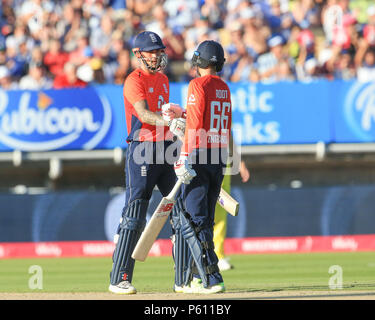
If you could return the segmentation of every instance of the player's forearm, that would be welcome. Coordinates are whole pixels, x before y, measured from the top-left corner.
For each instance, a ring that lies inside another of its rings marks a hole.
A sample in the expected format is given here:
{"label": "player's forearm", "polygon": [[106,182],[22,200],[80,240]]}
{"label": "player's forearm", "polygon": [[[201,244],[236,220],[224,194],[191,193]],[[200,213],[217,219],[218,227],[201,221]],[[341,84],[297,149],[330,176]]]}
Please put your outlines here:
{"label": "player's forearm", "polygon": [[144,123],[152,125],[160,125],[167,126],[168,124],[168,122],[163,119],[161,115],[158,115],[158,114],[148,110],[143,110],[142,112],[138,113],[138,115],[142,123]]}
{"label": "player's forearm", "polygon": [[139,120],[143,123],[153,125],[164,125],[164,126],[168,125],[168,121],[164,120],[162,116],[154,112],[150,111],[146,100],[142,100],[140,101],[139,101],[134,104],[134,108],[138,116]]}

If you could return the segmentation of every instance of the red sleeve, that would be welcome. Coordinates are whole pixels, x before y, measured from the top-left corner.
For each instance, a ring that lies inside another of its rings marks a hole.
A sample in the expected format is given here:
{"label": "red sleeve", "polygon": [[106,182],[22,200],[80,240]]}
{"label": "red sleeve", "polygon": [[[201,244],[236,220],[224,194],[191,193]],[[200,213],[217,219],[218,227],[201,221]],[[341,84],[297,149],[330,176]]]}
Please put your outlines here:
{"label": "red sleeve", "polygon": [[181,151],[190,154],[193,149],[198,145],[198,140],[199,132],[203,127],[205,107],[205,101],[204,92],[202,87],[198,81],[193,80],[189,83],[188,92],[188,96],[186,112],[186,120],[185,137]]}
{"label": "red sleeve", "polygon": [[142,100],[146,100],[147,98],[144,86],[140,78],[130,76],[127,79],[124,86],[124,97],[133,105],[137,102]]}

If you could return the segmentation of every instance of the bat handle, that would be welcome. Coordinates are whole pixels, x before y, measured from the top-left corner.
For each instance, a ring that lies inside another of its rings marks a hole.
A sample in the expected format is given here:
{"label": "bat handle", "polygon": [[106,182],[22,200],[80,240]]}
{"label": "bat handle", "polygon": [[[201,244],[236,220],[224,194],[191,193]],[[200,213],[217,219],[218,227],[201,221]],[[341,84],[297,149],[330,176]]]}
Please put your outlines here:
{"label": "bat handle", "polygon": [[169,194],[168,194],[167,198],[170,200],[174,200],[175,197],[178,191],[182,184],[182,180],[180,179],[178,179],[175,185]]}

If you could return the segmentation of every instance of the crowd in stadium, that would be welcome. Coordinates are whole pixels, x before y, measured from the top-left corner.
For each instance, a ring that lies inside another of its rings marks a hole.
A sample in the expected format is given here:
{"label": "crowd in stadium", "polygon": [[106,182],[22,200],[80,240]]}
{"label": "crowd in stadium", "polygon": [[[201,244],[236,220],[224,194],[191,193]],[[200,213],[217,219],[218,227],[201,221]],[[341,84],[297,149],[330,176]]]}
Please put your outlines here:
{"label": "crowd in stadium", "polygon": [[150,0],[0,0],[0,87],[4,89],[32,89],[78,87],[102,83],[123,84],[125,77],[138,65],[131,50],[133,38],[142,30],[151,30],[159,34],[166,46],[169,62],[166,72],[171,81],[189,81],[193,75],[189,67],[189,62],[198,43],[207,39],[220,41],[226,51],[226,63],[221,75],[226,80],[231,82],[248,81],[254,82],[295,81],[310,81],[316,79],[357,79],[361,81],[375,81],[375,6],[372,1],[361,0],[365,5],[362,11],[352,6],[356,0]]}

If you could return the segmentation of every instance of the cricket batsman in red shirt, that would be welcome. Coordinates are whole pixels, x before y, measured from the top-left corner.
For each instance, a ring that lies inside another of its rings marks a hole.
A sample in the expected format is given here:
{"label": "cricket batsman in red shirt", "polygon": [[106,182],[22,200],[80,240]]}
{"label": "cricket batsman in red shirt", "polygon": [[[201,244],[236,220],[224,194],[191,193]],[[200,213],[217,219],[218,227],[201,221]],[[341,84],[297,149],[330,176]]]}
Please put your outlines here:
{"label": "cricket batsman in red shirt", "polygon": [[[110,279],[109,291],[118,294],[135,294],[136,290],[132,283],[133,273],[135,260],[131,256],[137,242],[146,224],[146,215],[149,203],[153,191],[156,185],[163,196],[167,196],[177,181],[173,166],[175,159],[168,159],[166,154],[174,139],[174,135],[181,135],[185,128],[185,119],[173,119],[169,121],[164,120],[162,116],[163,105],[169,103],[169,80],[161,71],[167,66],[167,57],[164,51],[165,47],[160,37],[155,32],[143,31],[135,37],[133,52],[140,62],[140,67],[136,69],[126,78],[123,89],[126,120],[128,135],[126,139],[128,145],[125,158],[125,204],[115,238],[116,247],[112,257],[113,263]],[[175,110],[181,107],[174,105]],[[176,159],[178,154],[176,148]]]}
{"label": "cricket batsman in red shirt", "polygon": [[[179,158],[174,165],[176,176],[184,181],[176,207],[180,210],[174,210],[172,220],[175,227],[178,248],[175,252],[175,261],[181,265],[176,265],[176,275],[180,271],[181,278],[175,284],[175,292],[192,293],[217,293],[225,291],[224,282],[217,265],[218,259],[214,250],[213,231],[215,207],[220,191],[228,158],[228,150],[231,127],[232,108],[230,91],[228,85],[216,74],[222,70],[225,61],[223,48],[220,44],[211,40],[200,43],[192,58],[192,64],[196,69],[198,77],[189,82],[187,100],[185,134]],[[183,256],[184,242],[187,246]]]}

